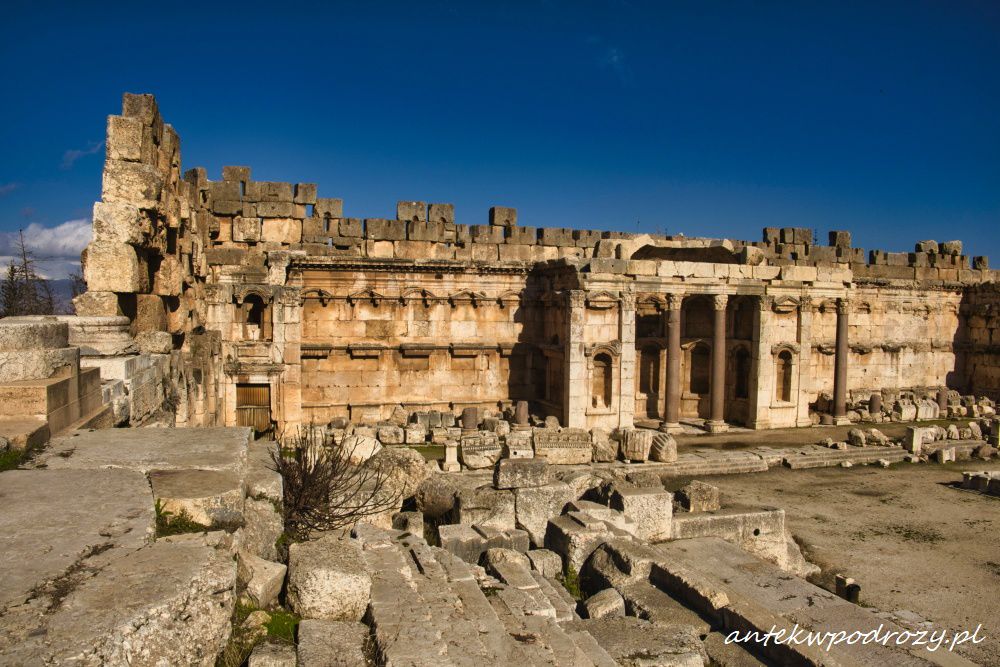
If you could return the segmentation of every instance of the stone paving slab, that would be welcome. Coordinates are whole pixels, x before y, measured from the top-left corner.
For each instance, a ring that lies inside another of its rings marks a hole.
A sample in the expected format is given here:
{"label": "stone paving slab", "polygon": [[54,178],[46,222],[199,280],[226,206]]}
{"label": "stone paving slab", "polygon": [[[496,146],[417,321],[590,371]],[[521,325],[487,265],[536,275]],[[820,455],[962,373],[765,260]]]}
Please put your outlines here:
{"label": "stone paving slab", "polygon": [[105,429],[93,431],[77,431],[53,440],[48,449],[38,458],[37,463],[51,469],[77,469],[122,468],[147,473],[153,470],[185,470],[194,469],[228,471],[243,475],[247,464],[247,445],[251,436],[250,428],[173,428]]}
{"label": "stone paving slab", "polygon": [[15,470],[0,473],[0,548],[5,564],[0,583],[0,610],[23,601],[33,589],[62,574],[90,550],[110,548],[137,549],[152,539],[155,523],[153,499],[147,479],[139,472],[123,470]]}

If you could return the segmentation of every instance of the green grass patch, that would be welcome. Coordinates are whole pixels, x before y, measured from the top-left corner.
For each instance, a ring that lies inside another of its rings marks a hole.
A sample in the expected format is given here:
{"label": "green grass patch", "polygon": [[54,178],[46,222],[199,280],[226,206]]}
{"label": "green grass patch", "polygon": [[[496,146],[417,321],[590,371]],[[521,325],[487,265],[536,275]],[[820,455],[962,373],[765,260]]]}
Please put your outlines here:
{"label": "green grass patch", "polygon": [[583,595],[580,586],[579,575],[571,564],[567,564],[566,568],[559,578],[559,581],[575,600],[583,600]]}
{"label": "green grass patch", "polygon": [[443,460],[445,457],[445,447],[442,445],[424,445],[420,446],[411,446],[411,449],[418,452],[428,461],[435,460]]}
{"label": "green grass patch", "polygon": [[185,509],[176,514],[164,509],[158,498],[155,505],[156,531],[156,538],[182,534],[207,532],[210,527],[193,520]]}
{"label": "green grass patch", "polygon": [[297,627],[302,619],[293,613],[280,609],[270,612],[272,618],[266,625],[268,635],[268,639],[290,644],[294,644]]}
{"label": "green grass patch", "polygon": [[12,448],[0,453],[0,472],[15,469],[27,458],[25,451]]}

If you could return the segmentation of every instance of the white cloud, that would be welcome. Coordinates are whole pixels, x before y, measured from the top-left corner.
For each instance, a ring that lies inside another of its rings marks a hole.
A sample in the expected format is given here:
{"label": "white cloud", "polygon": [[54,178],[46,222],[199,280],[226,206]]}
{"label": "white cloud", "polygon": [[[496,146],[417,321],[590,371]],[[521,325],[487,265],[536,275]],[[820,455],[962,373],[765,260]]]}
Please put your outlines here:
{"label": "white cloud", "polygon": [[20,186],[20,184],[16,182],[10,182],[8,183],[0,184],[0,197],[3,197],[18,189]]}
{"label": "white cloud", "polygon": [[[71,272],[79,270],[79,258],[82,251],[90,241],[92,236],[92,225],[90,219],[74,219],[49,228],[35,221],[23,229],[23,236],[26,247],[31,251],[38,264],[38,270],[46,277],[56,279],[66,278]],[[19,231],[0,233],[0,268],[5,269],[17,252]]]}
{"label": "white cloud", "polygon": [[60,168],[63,170],[68,170],[72,168],[76,161],[83,157],[95,154],[104,148],[104,141],[101,142],[91,143],[87,149],[72,149],[64,152]]}

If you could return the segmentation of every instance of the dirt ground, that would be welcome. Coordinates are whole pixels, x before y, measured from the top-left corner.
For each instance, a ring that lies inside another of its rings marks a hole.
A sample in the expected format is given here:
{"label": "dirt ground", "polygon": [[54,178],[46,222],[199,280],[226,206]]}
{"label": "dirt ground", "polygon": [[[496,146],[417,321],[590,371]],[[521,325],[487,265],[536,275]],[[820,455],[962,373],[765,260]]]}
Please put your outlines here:
{"label": "dirt ground", "polygon": [[798,470],[779,468],[763,473],[702,478],[720,487],[724,501],[774,506],[785,509],[787,525],[810,560],[823,568],[824,575],[816,581],[826,587],[836,572],[855,578],[861,586],[861,603],[887,612],[902,612],[904,619],[915,615],[939,628],[970,631],[983,624],[979,636],[987,639],[978,645],[966,644],[956,652],[982,665],[1000,665],[1000,499],[958,489],[948,485],[961,479],[962,470],[1000,470],[998,462],[969,461],[945,465],[900,463],[887,470],[868,466]]}

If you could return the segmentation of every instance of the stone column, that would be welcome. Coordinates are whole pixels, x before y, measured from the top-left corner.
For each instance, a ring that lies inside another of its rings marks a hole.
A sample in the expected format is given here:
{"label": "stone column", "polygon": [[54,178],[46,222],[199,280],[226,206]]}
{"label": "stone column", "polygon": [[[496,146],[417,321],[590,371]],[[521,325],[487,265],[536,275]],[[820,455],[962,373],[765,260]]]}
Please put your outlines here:
{"label": "stone column", "polygon": [[813,304],[810,296],[806,295],[800,298],[799,312],[798,339],[800,347],[796,370],[798,378],[798,390],[795,397],[796,407],[796,427],[807,427],[811,425],[807,396],[812,392],[813,380],[811,372]]}
{"label": "stone column", "polygon": [[749,404],[750,426],[755,429],[770,429],[771,419],[771,406],[774,394],[774,376],[775,366],[771,350],[772,342],[771,313],[772,297],[761,294],[755,314],[754,329],[754,339],[752,350],[750,405]]}
{"label": "stone column", "polygon": [[837,300],[837,317],[835,367],[833,401],[834,405],[833,410],[834,423],[840,425],[849,423],[847,417],[846,402],[848,373],[847,364],[847,359],[849,352],[848,327],[848,309],[849,305],[847,299],[842,298]]}
{"label": "stone column", "polygon": [[728,295],[714,295],[713,300],[714,309],[713,332],[713,343],[711,361],[710,419],[706,425],[708,431],[712,433],[719,433],[728,430],[724,420],[725,373],[726,365],[726,339],[725,335],[726,311],[728,299]]}
{"label": "stone column", "polygon": [[681,346],[680,313],[683,296],[679,294],[669,294],[668,299],[667,334],[668,342],[666,384],[665,390],[666,396],[666,403],[665,418],[659,430],[667,432],[675,432],[681,430],[679,419],[681,388],[680,368]]}
{"label": "stone column", "polygon": [[619,428],[633,427],[636,398],[636,330],[636,294],[630,287],[622,291],[621,298],[619,333],[619,339],[621,344],[620,365],[620,381],[617,389],[619,405],[618,412],[618,424]]}
{"label": "stone column", "polygon": [[568,290],[566,305],[567,310],[564,355],[564,405],[563,426],[574,428],[586,428],[586,413],[589,391],[586,360],[584,355],[583,340],[585,321],[585,292],[581,290]]}

